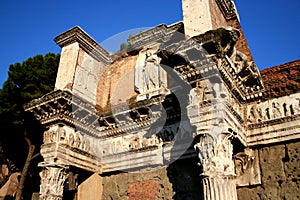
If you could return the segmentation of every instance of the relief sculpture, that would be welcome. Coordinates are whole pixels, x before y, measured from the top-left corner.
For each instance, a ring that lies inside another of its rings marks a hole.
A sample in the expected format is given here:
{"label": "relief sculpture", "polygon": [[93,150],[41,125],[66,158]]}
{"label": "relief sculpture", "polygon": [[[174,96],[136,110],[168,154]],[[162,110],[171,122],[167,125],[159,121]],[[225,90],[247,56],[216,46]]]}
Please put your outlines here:
{"label": "relief sculpture", "polygon": [[261,178],[259,166],[258,156],[258,152],[255,150],[249,149],[245,149],[244,152],[240,152],[235,155],[234,157],[235,167],[235,171],[237,178],[237,186],[244,186],[260,184],[261,182]]}
{"label": "relief sculpture", "polygon": [[299,98],[295,98],[283,97],[282,98],[275,100],[274,100],[270,102],[268,101],[250,106],[248,109],[247,117],[247,121],[250,123],[258,123],[258,122],[281,118],[295,115],[299,113],[300,113],[299,104]]}
{"label": "relief sculpture", "polygon": [[144,51],[139,56],[136,64],[135,73],[135,91],[139,93],[140,94],[139,96],[141,100],[146,98],[150,98],[161,93],[165,93],[167,90],[166,91],[167,83],[167,77],[166,73],[160,65],[160,58],[156,55],[156,51],[153,49],[147,49]]}

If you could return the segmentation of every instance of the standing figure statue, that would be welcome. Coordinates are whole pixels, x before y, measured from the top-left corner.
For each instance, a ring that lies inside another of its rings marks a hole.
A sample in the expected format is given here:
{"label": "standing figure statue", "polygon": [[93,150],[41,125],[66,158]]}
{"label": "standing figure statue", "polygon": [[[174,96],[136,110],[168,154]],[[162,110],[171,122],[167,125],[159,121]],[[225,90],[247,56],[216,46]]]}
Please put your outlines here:
{"label": "standing figure statue", "polygon": [[145,85],[145,90],[143,91],[152,91],[159,88],[160,86],[160,79],[159,75],[160,75],[158,63],[158,61],[148,49],[147,48],[146,55],[146,56],[143,68],[143,77]]}

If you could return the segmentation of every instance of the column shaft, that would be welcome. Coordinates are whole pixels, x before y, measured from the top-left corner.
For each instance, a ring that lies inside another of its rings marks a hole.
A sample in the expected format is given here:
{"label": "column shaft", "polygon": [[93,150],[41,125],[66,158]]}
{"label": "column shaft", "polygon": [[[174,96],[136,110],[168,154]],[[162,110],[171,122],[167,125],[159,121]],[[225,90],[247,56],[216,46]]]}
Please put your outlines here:
{"label": "column shaft", "polygon": [[203,191],[203,199],[206,200],[237,200],[236,186],[234,178],[224,177],[205,177],[202,179]]}

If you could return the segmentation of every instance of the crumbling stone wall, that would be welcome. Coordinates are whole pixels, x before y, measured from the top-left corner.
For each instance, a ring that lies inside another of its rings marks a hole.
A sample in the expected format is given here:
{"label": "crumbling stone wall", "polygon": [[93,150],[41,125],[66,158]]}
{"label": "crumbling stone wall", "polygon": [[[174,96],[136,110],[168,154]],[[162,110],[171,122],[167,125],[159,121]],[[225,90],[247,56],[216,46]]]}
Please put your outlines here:
{"label": "crumbling stone wall", "polygon": [[242,187],[237,190],[238,194],[238,198],[244,200],[259,200],[270,199],[274,200],[281,199],[279,200],[285,199],[287,200],[300,199],[300,157],[299,153],[300,147],[300,141],[292,142],[289,143],[276,145],[259,148],[259,158],[262,180],[262,185],[250,187]]}
{"label": "crumbling stone wall", "polygon": [[138,200],[145,199],[149,200],[160,199],[168,200],[175,199],[201,199],[202,191],[201,182],[199,174],[200,174],[195,161],[191,160],[185,160],[174,163],[167,167],[161,167],[154,169],[149,169],[149,171],[144,171],[128,173],[121,173],[113,175],[103,175],[103,200],[113,199],[116,200]]}

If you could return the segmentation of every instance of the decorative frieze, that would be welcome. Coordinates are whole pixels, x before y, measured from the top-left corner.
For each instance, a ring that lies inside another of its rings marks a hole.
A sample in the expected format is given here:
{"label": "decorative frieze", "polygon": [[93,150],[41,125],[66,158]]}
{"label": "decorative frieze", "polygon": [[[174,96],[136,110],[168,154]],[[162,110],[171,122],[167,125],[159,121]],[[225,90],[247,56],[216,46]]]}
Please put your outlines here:
{"label": "decorative frieze", "polygon": [[80,131],[76,131],[72,128],[61,124],[59,125],[53,126],[48,130],[44,132],[43,143],[46,144],[51,143],[55,143],[55,142],[69,145],[71,147],[80,149],[84,151],[89,152],[90,150],[90,140],[87,135],[83,135]]}
{"label": "decorative frieze", "polygon": [[294,94],[292,95],[283,97],[259,103],[254,104],[247,107],[247,118],[249,125],[250,123],[249,128],[252,129],[254,128],[254,125],[250,125],[260,123],[265,121],[269,121],[281,118],[285,118],[290,116],[294,116],[298,114],[300,114],[300,95],[298,94]]}

